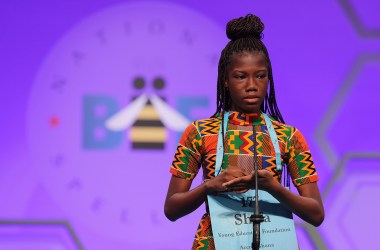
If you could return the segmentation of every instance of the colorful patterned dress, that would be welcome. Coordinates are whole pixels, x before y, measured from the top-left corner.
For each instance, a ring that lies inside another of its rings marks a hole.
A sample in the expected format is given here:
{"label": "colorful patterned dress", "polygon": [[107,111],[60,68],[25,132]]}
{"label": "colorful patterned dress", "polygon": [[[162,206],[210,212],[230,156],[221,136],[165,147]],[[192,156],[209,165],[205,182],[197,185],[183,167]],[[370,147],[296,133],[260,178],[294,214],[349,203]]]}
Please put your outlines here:
{"label": "colorful patterned dress", "polygon": [[[254,164],[253,154],[254,150],[253,129],[255,125],[256,132],[258,169],[266,169],[271,172],[274,177],[281,181],[281,172],[276,170],[275,157],[275,152],[265,122],[263,115],[255,114],[247,114],[236,112],[230,112],[227,131],[225,136],[224,149],[224,156],[222,169],[226,169],[229,166],[236,166],[252,172]],[[182,136],[178,145],[170,171],[175,176],[189,180],[193,180],[202,166],[203,173],[203,179],[210,179],[214,178],[216,150],[219,129],[222,121],[221,116],[202,120],[197,120],[187,127]],[[296,186],[318,181],[318,176],[308,146],[302,134],[294,127],[278,122],[271,118],[274,127],[280,144],[281,158],[282,163],[286,165],[291,177],[293,184]],[[197,249],[208,250],[215,249],[212,233],[210,217],[208,213],[203,215],[196,232],[192,249]]]}

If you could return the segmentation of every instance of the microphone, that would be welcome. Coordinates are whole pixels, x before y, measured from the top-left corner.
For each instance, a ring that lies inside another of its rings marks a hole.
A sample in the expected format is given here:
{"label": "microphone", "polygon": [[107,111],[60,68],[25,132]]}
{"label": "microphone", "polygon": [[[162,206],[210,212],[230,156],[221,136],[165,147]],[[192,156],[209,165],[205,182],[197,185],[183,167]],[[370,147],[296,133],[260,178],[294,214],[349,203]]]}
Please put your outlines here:
{"label": "microphone", "polygon": [[260,211],[258,199],[258,175],[257,154],[257,150],[256,152],[257,145],[256,134],[257,134],[255,125],[253,125],[254,150],[254,165],[255,177],[254,175],[255,183],[255,200],[254,213],[250,216],[250,220],[253,224],[253,234],[252,249],[257,250],[260,248],[260,223],[264,221],[264,217],[262,213]]}

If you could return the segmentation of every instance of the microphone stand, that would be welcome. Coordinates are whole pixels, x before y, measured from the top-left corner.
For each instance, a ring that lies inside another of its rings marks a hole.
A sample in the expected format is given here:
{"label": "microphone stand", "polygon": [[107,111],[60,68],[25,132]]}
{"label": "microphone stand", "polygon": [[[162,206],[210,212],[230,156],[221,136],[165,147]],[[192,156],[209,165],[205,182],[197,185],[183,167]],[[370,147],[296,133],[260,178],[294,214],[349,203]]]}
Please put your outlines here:
{"label": "microphone stand", "polygon": [[256,133],[256,129],[254,124],[253,126],[254,147],[254,167],[255,177],[254,175],[255,181],[255,200],[254,213],[250,216],[250,220],[253,224],[253,234],[252,249],[257,250],[260,248],[260,223],[264,221],[264,217],[260,211],[258,199],[258,172],[257,157],[257,153],[256,146],[257,148]]}

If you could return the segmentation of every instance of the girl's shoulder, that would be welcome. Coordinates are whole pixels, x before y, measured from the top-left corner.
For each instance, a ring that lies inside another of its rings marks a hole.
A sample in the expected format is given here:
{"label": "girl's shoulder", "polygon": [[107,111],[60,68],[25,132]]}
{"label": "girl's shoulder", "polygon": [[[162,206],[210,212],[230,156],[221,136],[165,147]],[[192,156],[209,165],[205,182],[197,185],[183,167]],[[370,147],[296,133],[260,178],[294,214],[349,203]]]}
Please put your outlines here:
{"label": "girl's shoulder", "polygon": [[271,117],[272,123],[277,135],[279,139],[285,141],[290,139],[294,134],[297,130],[294,126],[280,122],[276,120]]}
{"label": "girl's shoulder", "polygon": [[218,117],[210,117],[210,118],[195,120],[192,124],[198,131],[201,136],[211,135],[218,134],[221,122],[221,119]]}

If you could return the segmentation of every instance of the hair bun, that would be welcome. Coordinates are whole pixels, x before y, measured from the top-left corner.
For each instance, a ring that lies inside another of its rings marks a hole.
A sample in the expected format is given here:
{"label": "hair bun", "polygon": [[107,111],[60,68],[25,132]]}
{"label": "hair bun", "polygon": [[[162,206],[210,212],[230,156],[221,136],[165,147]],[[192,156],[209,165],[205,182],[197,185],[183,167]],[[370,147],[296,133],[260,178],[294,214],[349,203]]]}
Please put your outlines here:
{"label": "hair bun", "polygon": [[253,14],[249,14],[244,17],[233,19],[227,23],[226,32],[228,38],[232,40],[235,40],[241,38],[253,37],[254,38],[261,39],[263,35],[262,34],[262,33],[264,29],[264,25],[258,16],[252,15]]}

